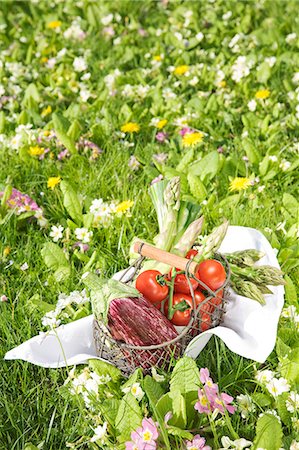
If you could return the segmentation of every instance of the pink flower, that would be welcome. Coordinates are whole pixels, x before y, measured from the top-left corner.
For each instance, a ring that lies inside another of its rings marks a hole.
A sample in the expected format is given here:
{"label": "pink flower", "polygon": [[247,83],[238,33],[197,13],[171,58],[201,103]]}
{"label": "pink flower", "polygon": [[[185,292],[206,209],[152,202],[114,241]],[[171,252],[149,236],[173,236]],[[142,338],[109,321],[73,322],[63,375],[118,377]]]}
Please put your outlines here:
{"label": "pink flower", "polygon": [[155,442],[159,435],[157,427],[159,425],[153,421],[152,418],[144,418],[142,421],[142,426],[135,431],[131,433],[131,437],[132,441],[126,443],[126,450],[156,450],[157,447]]}
{"label": "pink flower", "polygon": [[183,127],[179,132],[180,135],[183,136],[186,134],[191,133],[193,133],[193,129],[192,129],[189,127]]}
{"label": "pink flower", "polygon": [[165,132],[161,132],[163,131],[159,132],[156,135],[156,140],[161,143],[164,143],[168,136],[169,135]]}
{"label": "pink flower", "polygon": [[209,371],[207,368],[201,368],[200,371],[200,381],[211,390],[215,391],[213,392],[218,392],[218,385],[214,383],[210,376]]}
{"label": "pink flower", "polygon": [[211,412],[211,406],[206,394],[203,389],[199,389],[198,391],[198,395],[199,401],[197,402],[196,403],[194,407],[199,413],[203,413],[208,414]]}
{"label": "pink flower", "polygon": [[205,445],[205,439],[199,435],[195,435],[192,441],[187,441],[185,442],[186,446],[186,450],[211,450],[211,447]]}
{"label": "pink flower", "polygon": [[150,184],[151,184],[151,185],[160,181],[163,179],[163,175],[161,173],[160,175],[153,179]]}
{"label": "pink flower", "polygon": [[214,405],[214,409],[217,409],[223,414],[225,410],[226,409],[229,413],[234,414],[235,410],[235,408],[234,406],[230,404],[233,400],[233,397],[225,393],[221,393],[215,400]]}
{"label": "pink flower", "polygon": [[201,413],[209,414],[217,409],[221,414],[224,414],[225,410],[232,414],[235,412],[235,407],[231,404],[234,398],[225,393],[219,393],[219,388],[217,384],[213,382],[210,376],[208,368],[201,368],[200,371],[200,381],[204,384],[203,389],[198,389],[198,401],[193,407]]}

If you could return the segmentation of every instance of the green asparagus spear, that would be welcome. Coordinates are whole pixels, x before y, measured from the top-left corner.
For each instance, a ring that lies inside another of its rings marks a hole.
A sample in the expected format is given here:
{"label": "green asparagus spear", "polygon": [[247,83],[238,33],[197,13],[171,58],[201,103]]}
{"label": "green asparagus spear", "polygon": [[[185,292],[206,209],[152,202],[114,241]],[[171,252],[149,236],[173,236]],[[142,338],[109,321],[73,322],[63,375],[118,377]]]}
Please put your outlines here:
{"label": "green asparagus spear", "polygon": [[285,284],[285,282],[283,279],[283,272],[276,268],[268,265],[260,266],[246,267],[242,268],[237,266],[231,263],[230,266],[232,273],[249,281],[251,281],[258,285],[275,285],[273,286]]}
{"label": "green asparagus spear", "polygon": [[249,281],[243,280],[239,278],[232,276],[231,279],[231,285],[235,292],[240,295],[258,301],[261,305],[265,305],[266,303],[263,295],[259,288],[253,283]]}
{"label": "green asparagus spear", "polygon": [[201,246],[195,248],[198,250],[198,254],[195,256],[194,260],[199,262],[199,261],[210,258],[219,248],[226,234],[229,223],[226,219],[221,225],[217,227],[207,236],[204,239]]}
{"label": "green asparagus spear", "polygon": [[250,250],[235,251],[237,252],[229,253],[224,255],[228,261],[229,263],[238,265],[239,266],[251,266],[265,255],[266,254],[262,252],[254,249],[248,249]]}

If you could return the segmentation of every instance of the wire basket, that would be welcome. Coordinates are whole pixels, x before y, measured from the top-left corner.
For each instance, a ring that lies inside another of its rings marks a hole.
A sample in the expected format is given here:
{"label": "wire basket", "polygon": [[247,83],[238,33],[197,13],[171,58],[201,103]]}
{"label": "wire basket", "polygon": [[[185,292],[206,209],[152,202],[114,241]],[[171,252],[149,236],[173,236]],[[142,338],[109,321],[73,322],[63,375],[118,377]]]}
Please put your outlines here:
{"label": "wire basket", "polygon": [[[136,346],[117,341],[112,337],[107,327],[101,322],[95,319],[93,327],[93,332],[96,350],[98,356],[112,363],[121,370],[124,376],[130,376],[137,368],[141,368],[145,374],[150,373],[153,366],[159,367],[167,372],[173,364],[174,360],[182,356],[188,345],[195,337],[204,331],[218,326],[222,320],[228,298],[228,290],[230,279],[230,268],[228,262],[224,256],[220,254],[215,254],[214,258],[221,262],[225,269],[227,275],[225,283],[217,290],[213,291],[194,275],[190,271],[190,266],[193,260],[188,260],[185,271],[193,303],[193,308],[190,315],[190,320],[187,326],[176,328],[179,335],[170,341],[162,342],[158,345],[142,346]],[[145,257],[141,256],[130,266],[123,272],[119,281],[126,283],[130,283],[139,272]],[[191,278],[195,279],[207,297],[196,308],[194,290],[190,281]]]}

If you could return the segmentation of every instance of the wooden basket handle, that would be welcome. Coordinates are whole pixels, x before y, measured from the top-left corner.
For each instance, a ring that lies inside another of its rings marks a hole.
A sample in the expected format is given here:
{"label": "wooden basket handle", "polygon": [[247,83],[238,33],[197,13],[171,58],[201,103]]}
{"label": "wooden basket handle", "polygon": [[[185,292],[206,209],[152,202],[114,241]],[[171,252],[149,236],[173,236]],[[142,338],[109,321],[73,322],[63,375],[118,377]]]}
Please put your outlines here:
{"label": "wooden basket handle", "polygon": [[185,271],[187,270],[187,266],[188,264],[188,269],[191,274],[196,275],[198,268],[198,263],[194,262],[189,259],[181,257],[148,244],[138,240],[134,244],[133,248],[135,253],[139,253],[141,255],[169,265]]}

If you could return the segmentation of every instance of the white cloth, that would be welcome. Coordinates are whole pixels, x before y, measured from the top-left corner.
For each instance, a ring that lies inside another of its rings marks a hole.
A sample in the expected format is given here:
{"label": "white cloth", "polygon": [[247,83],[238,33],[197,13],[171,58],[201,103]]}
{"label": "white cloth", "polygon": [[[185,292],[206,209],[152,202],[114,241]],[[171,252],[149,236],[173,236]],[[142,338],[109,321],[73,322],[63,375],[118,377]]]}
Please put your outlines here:
{"label": "white cloth", "polygon": [[[284,286],[271,287],[273,294],[265,296],[266,305],[262,306],[254,300],[239,296],[232,292],[221,326],[207,331],[193,339],[186,350],[187,355],[196,358],[213,335],[220,337],[228,348],[237,354],[263,363],[272,351],[275,345],[278,321],[284,302]],[[40,366],[54,368],[85,363],[91,358],[97,358],[93,338],[92,315],[66,325],[61,326],[50,332],[36,336],[6,353],[5,360],[21,359]],[[230,226],[226,236],[220,248],[220,252],[230,252],[248,249],[257,249],[263,251],[266,255],[260,260],[259,264],[268,264],[279,268],[275,252],[263,234],[255,229],[237,226]],[[115,278],[120,275],[116,273]]]}

